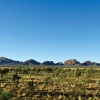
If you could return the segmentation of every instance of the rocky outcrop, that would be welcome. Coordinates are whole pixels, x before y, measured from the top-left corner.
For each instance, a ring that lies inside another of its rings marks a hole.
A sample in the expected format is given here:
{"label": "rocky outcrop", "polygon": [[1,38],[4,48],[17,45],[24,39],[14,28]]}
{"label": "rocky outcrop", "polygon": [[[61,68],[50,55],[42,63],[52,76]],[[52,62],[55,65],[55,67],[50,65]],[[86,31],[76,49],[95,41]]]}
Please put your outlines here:
{"label": "rocky outcrop", "polygon": [[81,63],[75,59],[66,60],[63,64],[62,62],[55,63],[52,61],[45,61],[42,63],[39,62],[35,60],[31,59],[27,60],[24,62],[17,61],[10,59],[9,59],[5,57],[0,57],[0,65],[5,65],[3,64],[10,65],[77,65],[75,66],[79,65],[80,67],[80,65],[87,66],[92,66],[90,65],[96,66],[100,66],[100,63],[93,62],[89,61],[89,60],[82,63]]}
{"label": "rocky outcrop", "polygon": [[0,57],[0,64],[20,64],[23,63],[19,61],[15,61],[11,59],[9,59],[5,57]]}
{"label": "rocky outcrop", "polygon": [[40,65],[41,63],[36,61],[36,60],[31,59],[29,60],[25,60],[27,61],[23,62],[24,65],[28,65],[32,64],[36,65]]}
{"label": "rocky outcrop", "polygon": [[81,64],[82,65],[86,65],[84,66],[88,65],[91,65],[93,63],[90,61],[86,61]]}
{"label": "rocky outcrop", "polygon": [[45,61],[41,64],[44,65],[54,65],[56,64],[52,61]]}
{"label": "rocky outcrop", "polygon": [[58,62],[58,63],[55,64],[57,65],[63,65],[63,63],[62,62]]}
{"label": "rocky outcrop", "polygon": [[73,65],[80,64],[80,62],[75,59],[70,59],[72,60],[66,60],[64,63],[64,65]]}
{"label": "rocky outcrop", "polygon": [[82,65],[86,66],[91,65],[100,65],[99,63],[89,61],[85,61],[85,62],[80,65]]}
{"label": "rocky outcrop", "polygon": [[14,61],[12,60],[4,57],[0,57],[0,64],[8,63],[12,63]]}

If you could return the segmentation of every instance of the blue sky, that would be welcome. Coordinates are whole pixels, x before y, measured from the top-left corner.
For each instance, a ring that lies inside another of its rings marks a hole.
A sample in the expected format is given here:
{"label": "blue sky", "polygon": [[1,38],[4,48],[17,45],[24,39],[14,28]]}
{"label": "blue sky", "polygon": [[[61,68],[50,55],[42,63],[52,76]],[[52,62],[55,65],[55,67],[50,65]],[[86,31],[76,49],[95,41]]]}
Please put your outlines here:
{"label": "blue sky", "polygon": [[95,61],[96,62],[100,62],[100,0],[0,0],[0,56],[1,56],[16,60],[24,61],[28,59],[33,59],[42,62],[47,60],[57,62],[61,61],[64,62],[65,60],[72,59],[76,59],[81,62],[83,62],[87,60]]}

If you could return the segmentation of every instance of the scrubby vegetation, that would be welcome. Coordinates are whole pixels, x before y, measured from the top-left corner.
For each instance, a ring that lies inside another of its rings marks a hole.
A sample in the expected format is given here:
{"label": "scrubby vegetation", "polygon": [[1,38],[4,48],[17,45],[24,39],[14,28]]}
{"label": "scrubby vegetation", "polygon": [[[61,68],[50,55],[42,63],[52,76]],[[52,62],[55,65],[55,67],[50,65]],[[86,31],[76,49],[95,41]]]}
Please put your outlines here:
{"label": "scrubby vegetation", "polygon": [[67,67],[57,67],[51,66],[47,67],[39,66],[41,67],[30,66],[32,67],[26,66],[28,67],[22,66],[24,67],[0,67],[0,100],[99,100],[100,98],[100,68],[96,68],[92,67],[91,68],[87,67],[75,67],[71,68]]}

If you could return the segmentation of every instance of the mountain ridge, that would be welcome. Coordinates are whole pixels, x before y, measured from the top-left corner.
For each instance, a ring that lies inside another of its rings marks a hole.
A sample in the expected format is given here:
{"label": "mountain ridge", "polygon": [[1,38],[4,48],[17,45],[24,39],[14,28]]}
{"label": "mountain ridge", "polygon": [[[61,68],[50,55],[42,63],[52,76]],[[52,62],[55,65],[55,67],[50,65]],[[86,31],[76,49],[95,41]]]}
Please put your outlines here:
{"label": "mountain ridge", "polygon": [[54,63],[53,61],[45,61],[41,63],[33,59],[31,59],[24,61],[18,61],[14,60],[4,57],[0,57],[0,65],[8,64],[15,65],[21,64],[22,65],[81,65],[86,66],[93,65],[100,66],[100,63],[92,62],[88,60],[89,61],[83,61],[85,62],[81,63],[75,59],[73,59],[65,60],[63,63],[61,62]]}

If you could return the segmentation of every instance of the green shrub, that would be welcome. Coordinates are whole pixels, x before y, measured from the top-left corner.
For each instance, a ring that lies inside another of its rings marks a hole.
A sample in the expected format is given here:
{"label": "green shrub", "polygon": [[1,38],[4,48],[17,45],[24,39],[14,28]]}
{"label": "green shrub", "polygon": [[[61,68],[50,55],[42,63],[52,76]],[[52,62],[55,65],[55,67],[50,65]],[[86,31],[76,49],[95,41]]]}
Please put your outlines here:
{"label": "green shrub", "polygon": [[9,99],[13,96],[12,95],[9,91],[2,91],[0,94],[0,100],[11,100]]}

